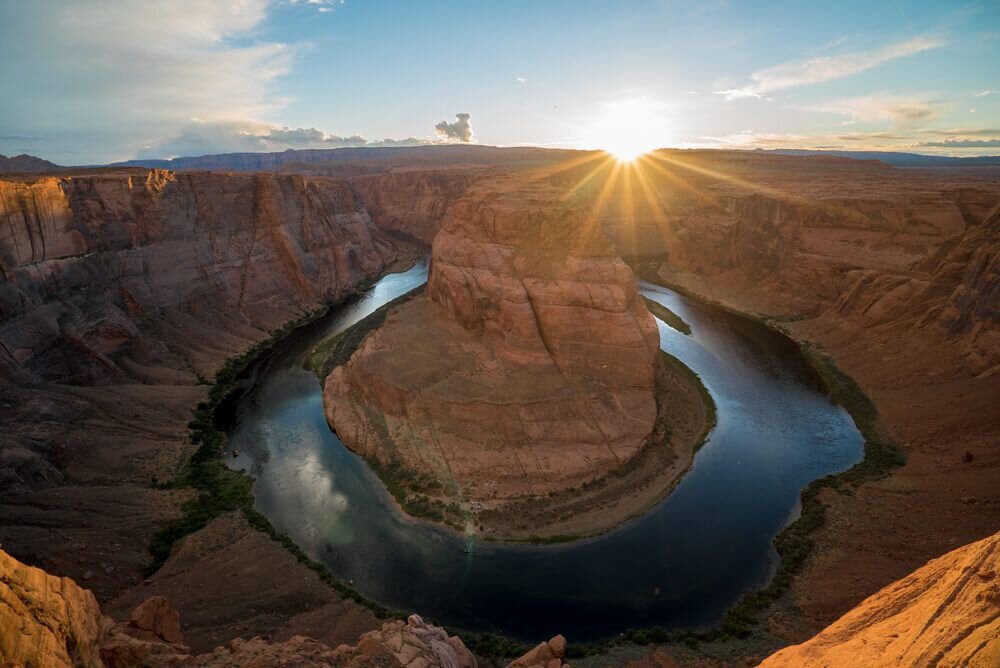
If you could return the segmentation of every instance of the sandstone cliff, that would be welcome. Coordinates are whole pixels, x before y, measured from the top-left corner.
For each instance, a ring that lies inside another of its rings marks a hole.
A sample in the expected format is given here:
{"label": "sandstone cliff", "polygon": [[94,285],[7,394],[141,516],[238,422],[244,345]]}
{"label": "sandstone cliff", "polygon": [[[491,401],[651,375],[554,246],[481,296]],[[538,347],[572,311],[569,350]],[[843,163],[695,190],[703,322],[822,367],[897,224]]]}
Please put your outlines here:
{"label": "sandstone cliff", "polygon": [[858,666],[879,667],[916,666],[954,666],[986,668],[1000,665],[1000,532],[980,541],[960,548],[930,562],[909,575],[874,594],[807,642],[781,650],[764,661],[761,668]]}
{"label": "sandstone cliff", "polygon": [[378,228],[401,231],[417,238],[430,246],[445,216],[456,202],[479,175],[468,170],[414,171],[392,172],[378,175],[354,177],[349,182]]}
{"label": "sandstone cliff", "polygon": [[180,373],[209,372],[189,338],[187,317],[195,316],[203,327],[216,330],[204,338],[248,327],[267,330],[295,313],[344,293],[362,278],[379,273],[395,253],[343,181],[259,175],[179,174],[155,171],[74,178],[43,178],[34,183],[0,182],[0,373],[19,382],[57,381],[89,385],[133,379],[156,382],[163,373],[173,380]]}

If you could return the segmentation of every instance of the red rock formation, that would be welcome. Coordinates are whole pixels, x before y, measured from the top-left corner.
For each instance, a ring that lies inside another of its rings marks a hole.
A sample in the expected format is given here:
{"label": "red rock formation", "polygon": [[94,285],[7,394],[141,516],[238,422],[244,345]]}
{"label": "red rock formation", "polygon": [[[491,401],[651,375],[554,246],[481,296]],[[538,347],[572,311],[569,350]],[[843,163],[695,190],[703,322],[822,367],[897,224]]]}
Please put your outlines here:
{"label": "red rock formation", "polygon": [[343,181],[290,176],[152,172],[40,180],[34,183],[0,182],[0,363],[0,374],[26,382],[56,380],[87,384],[156,379],[160,368],[200,370],[197,358],[184,351],[187,336],[164,332],[153,342],[135,323],[153,320],[178,328],[184,316],[195,315],[214,328],[233,331],[232,319],[266,330],[288,318],[288,314],[344,293],[363,277],[378,273],[395,255]]}
{"label": "red rock formation", "polygon": [[871,596],[806,643],[782,649],[764,661],[761,668],[851,666],[885,667],[906,666],[958,666],[987,668],[1000,665],[1000,532],[980,541],[957,549],[929,563]]}
{"label": "red rock formation", "polygon": [[391,314],[383,327],[368,338],[347,364],[332,371],[325,385],[325,405],[329,420],[348,447],[388,465],[394,462],[458,488],[460,498],[471,503],[539,495],[580,485],[633,458],[648,440],[658,412],[653,390],[659,339],[654,322],[637,295],[632,274],[599,231],[546,185],[509,180],[474,188],[453,208],[435,239],[426,298],[414,299]]}

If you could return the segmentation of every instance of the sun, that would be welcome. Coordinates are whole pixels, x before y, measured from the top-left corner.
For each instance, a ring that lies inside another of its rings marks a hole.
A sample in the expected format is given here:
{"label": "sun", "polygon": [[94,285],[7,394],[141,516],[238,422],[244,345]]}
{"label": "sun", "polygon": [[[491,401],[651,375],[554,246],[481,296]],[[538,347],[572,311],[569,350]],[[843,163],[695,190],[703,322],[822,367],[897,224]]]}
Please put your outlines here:
{"label": "sun", "polygon": [[601,114],[590,127],[587,136],[587,143],[592,147],[604,150],[621,162],[631,162],[640,156],[663,146],[667,143],[668,135],[663,105],[649,100],[641,99],[627,99],[605,104]]}

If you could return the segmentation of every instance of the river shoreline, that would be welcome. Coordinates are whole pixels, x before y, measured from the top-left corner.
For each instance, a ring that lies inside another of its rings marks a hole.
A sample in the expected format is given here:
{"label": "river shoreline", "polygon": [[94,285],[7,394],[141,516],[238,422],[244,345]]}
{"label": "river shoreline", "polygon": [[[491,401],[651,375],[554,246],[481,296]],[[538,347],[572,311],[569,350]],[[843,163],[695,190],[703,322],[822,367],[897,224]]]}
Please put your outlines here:
{"label": "river shoreline", "polygon": [[[626,633],[624,637],[627,641],[643,643],[646,642],[662,642],[664,637],[663,632],[656,631],[655,624],[649,627],[647,631],[631,632]],[[588,653],[599,650],[607,647],[606,641],[601,641],[591,644],[587,643],[583,644],[575,643],[577,649],[573,652],[578,654],[582,652]],[[483,639],[484,647],[496,647],[499,640],[495,637],[488,634],[484,635],[479,633],[463,633],[463,637],[472,638],[479,638]],[[581,540],[571,543],[559,546],[553,545],[552,548],[560,550],[580,544],[600,544],[602,539],[611,534],[602,534],[600,538],[595,538],[591,540]],[[634,523],[638,523],[645,518],[648,513],[644,513],[640,512],[638,518],[633,518],[633,521],[625,521],[625,525],[631,525]],[[424,525],[430,527],[437,527],[438,525],[418,519],[419,520],[409,520],[418,525]],[[424,613],[425,608],[418,604],[406,605],[401,607],[415,609]],[[310,548],[308,542],[302,546],[306,549],[302,550],[303,553],[314,551],[315,548]],[[451,628],[463,628],[460,624],[450,623]],[[287,528],[282,528],[279,522],[277,531],[287,531]],[[669,637],[682,632],[673,632],[667,631]],[[481,544],[484,548],[488,545],[494,545],[485,541]],[[700,636],[704,637],[702,633],[709,633],[711,632],[695,632]],[[447,619],[439,619],[440,622],[449,623]],[[282,542],[289,541],[289,538],[281,538]],[[374,604],[383,610],[387,609],[378,604]],[[315,376],[308,374],[313,379],[312,382],[315,383]],[[311,344],[310,349],[315,348],[316,344]],[[379,596],[378,600],[385,600],[383,597]],[[473,644],[476,645],[478,641],[472,640]],[[393,514],[401,514],[396,510]],[[517,643],[513,641],[512,646]],[[773,326],[768,328],[773,330]],[[318,341],[323,341],[321,337]],[[623,531],[627,527],[622,527]],[[429,616],[434,617],[433,613]],[[399,607],[398,604],[394,607]]]}
{"label": "river shoreline", "polygon": [[[364,458],[395,502],[396,508],[410,519],[427,522],[452,531],[465,540],[505,544],[549,544],[574,542],[599,537],[642,517],[668,495],[692,466],[694,454],[705,443],[715,424],[716,408],[711,395],[697,374],[675,357],[662,350],[657,370],[656,395],[659,415],[646,445],[630,460],[579,486],[542,496],[524,497],[484,504],[462,502],[461,498],[425,493],[433,483],[402,466],[387,466],[373,457]],[[382,306],[347,329],[317,343],[307,357],[307,365],[323,384],[333,368],[346,362],[367,336],[384,324],[387,314],[421,293],[420,287]],[[664,319],[660,313],[656,318],[676,328],[676,324]]]}

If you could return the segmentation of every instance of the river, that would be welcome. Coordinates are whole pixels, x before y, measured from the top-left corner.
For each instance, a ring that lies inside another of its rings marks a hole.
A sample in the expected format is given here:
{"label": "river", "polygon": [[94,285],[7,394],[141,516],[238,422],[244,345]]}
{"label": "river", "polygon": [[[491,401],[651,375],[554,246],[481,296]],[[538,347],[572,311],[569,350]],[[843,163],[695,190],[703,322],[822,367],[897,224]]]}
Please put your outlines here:
{"label": "river", "polygon": [[642,517],[597,538],[567,544],[540,546],[477,543],[467,553],[465,540],[453,532],[407,518],[397,510],[380,480],[330,431],[323,413],[321,388],[314,374],[302,367],[309,351],[321,340],[348,327],[383,304],[426,282],[427,266],[422,263],[405,272],[386,276],[362,296],[290,336],[253,366],[231,410],[231,445],[240,455],[227,461],[232,467],[249,471],[255,478],[255,506],[312,557],[371,599],[401,610],[416,611],[439,624],[536,641],[561,632],[576,642],[610,637],[628,628],[697,626],[714,623],[743,593],[765,586],[779,564],[772,540],[798,513],[799,490],[817,478],[849,468],[863,457],[863,439],[846,411],[831,401],[793,342],[762,324],[641,281],[640,292],[677,313],[692,328],[689,337],[658,321],[661,346],[699,374],[717,403],[718,424],[674,492]]}

